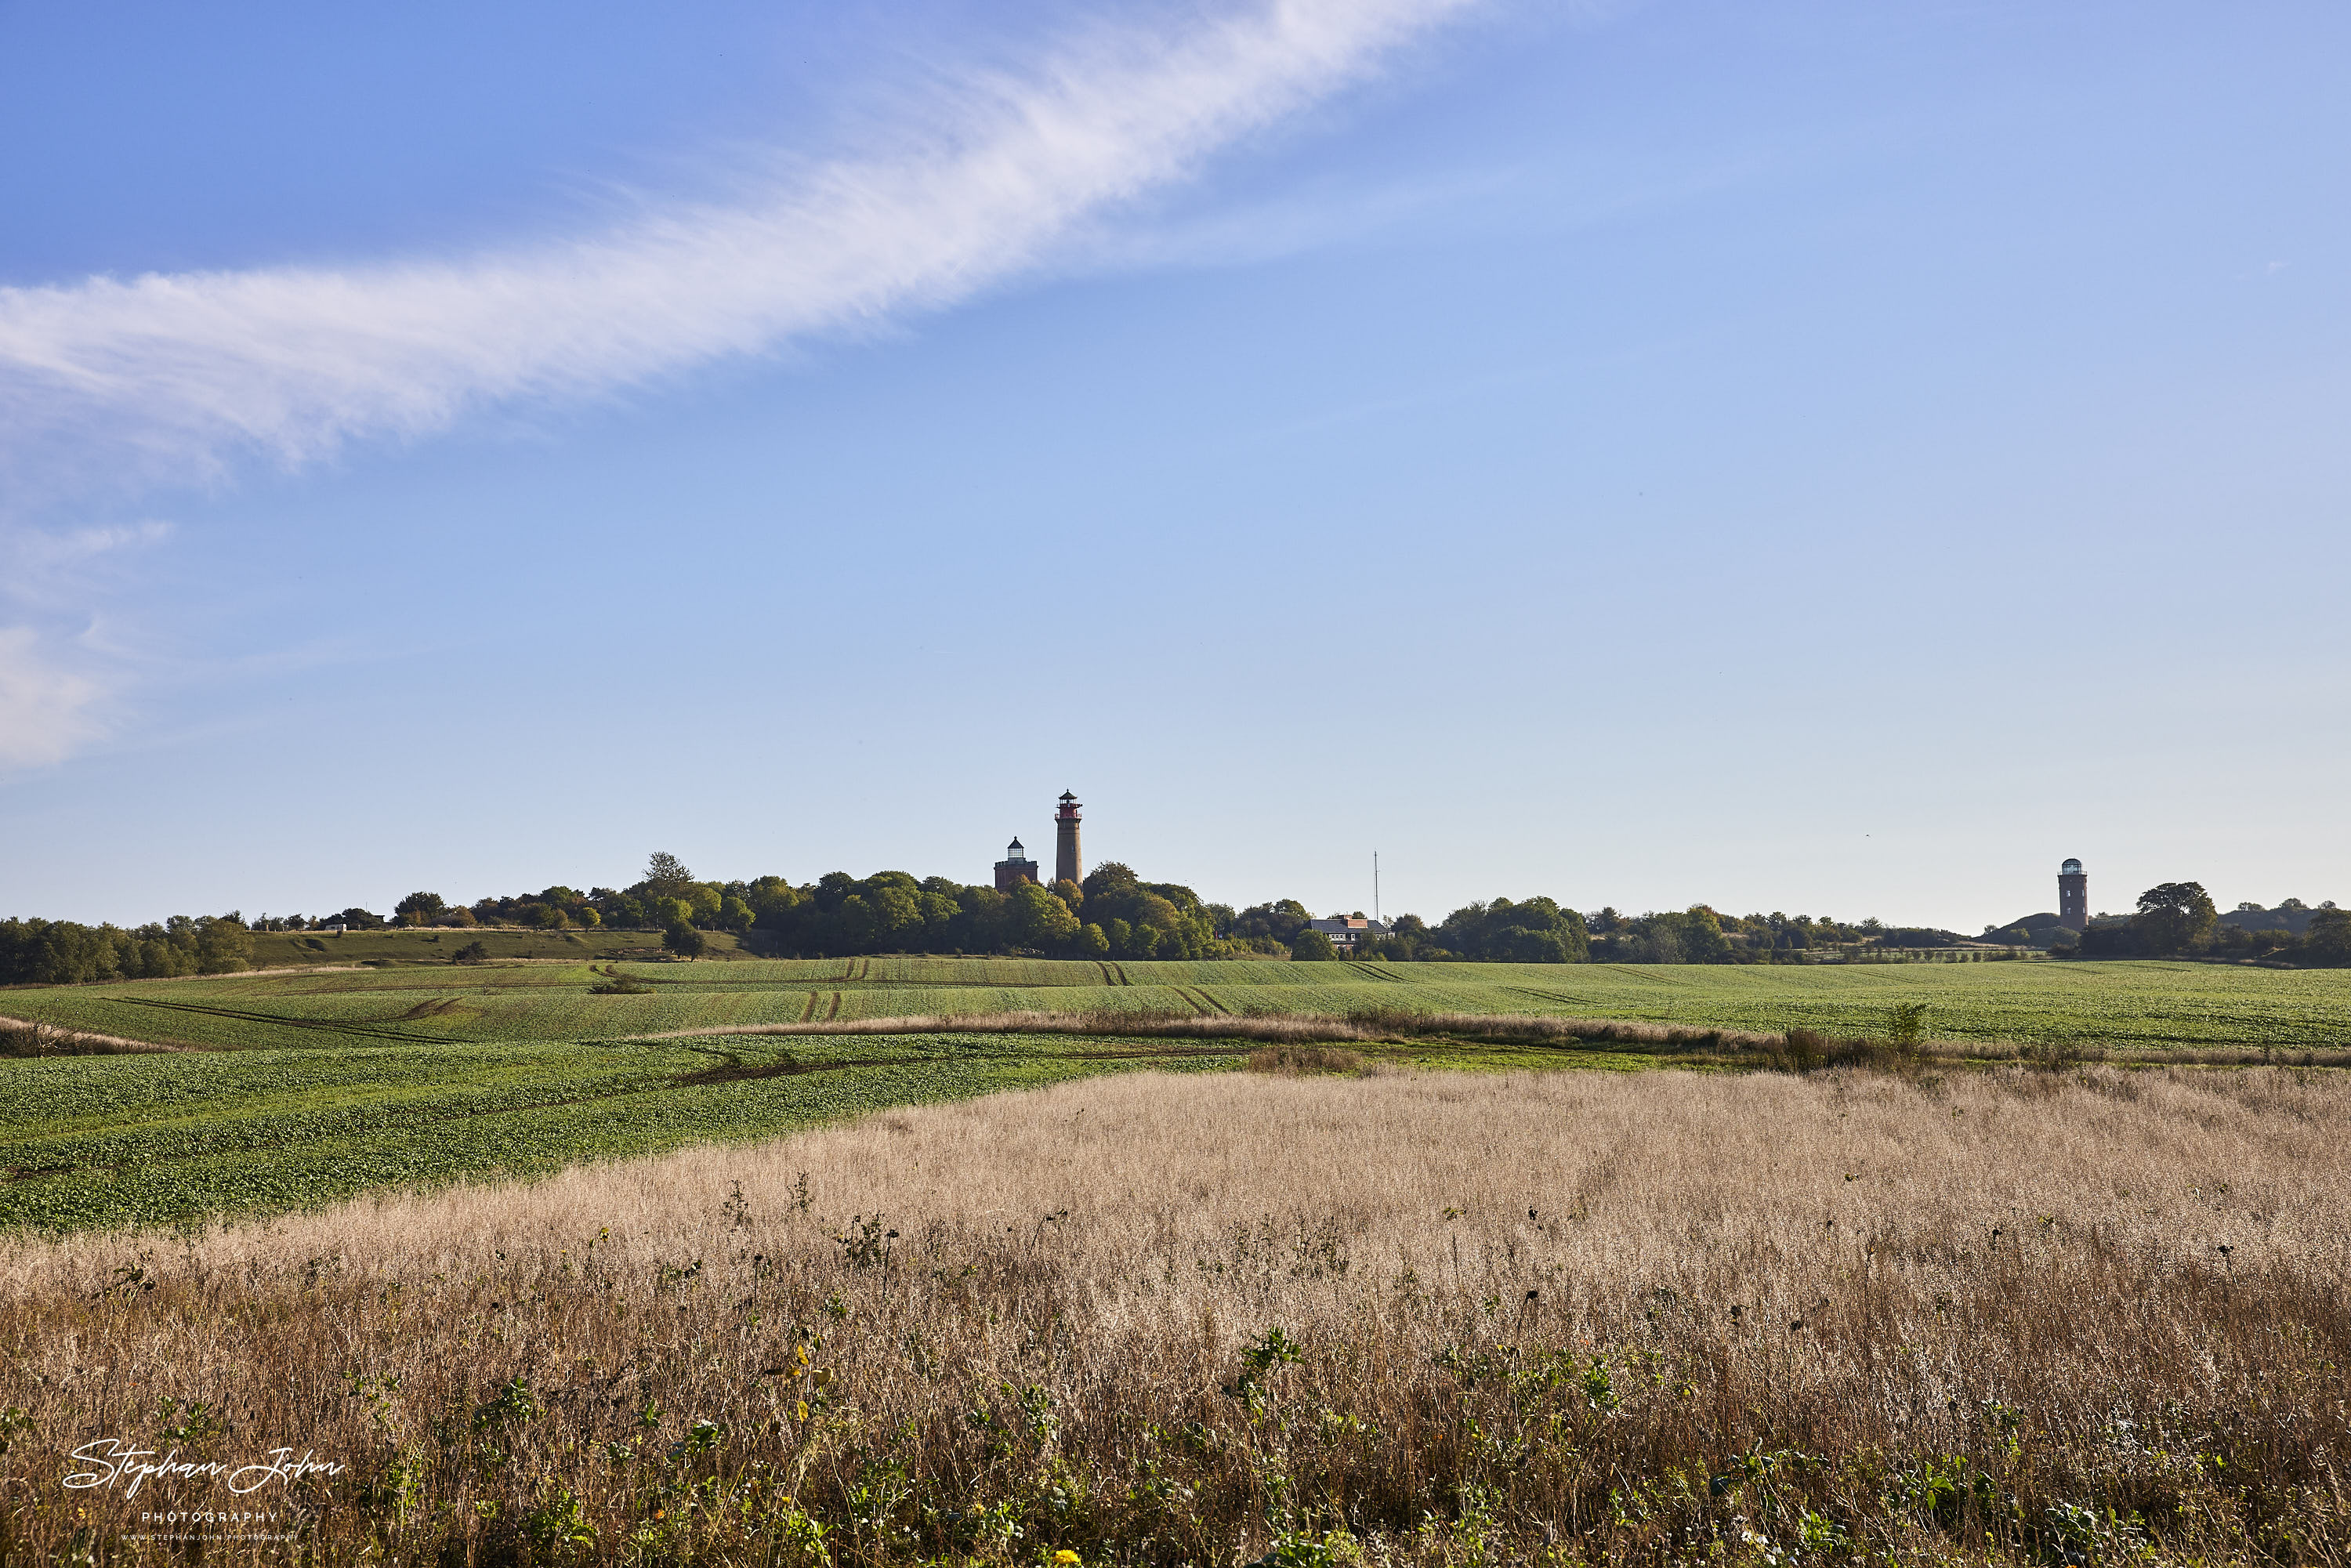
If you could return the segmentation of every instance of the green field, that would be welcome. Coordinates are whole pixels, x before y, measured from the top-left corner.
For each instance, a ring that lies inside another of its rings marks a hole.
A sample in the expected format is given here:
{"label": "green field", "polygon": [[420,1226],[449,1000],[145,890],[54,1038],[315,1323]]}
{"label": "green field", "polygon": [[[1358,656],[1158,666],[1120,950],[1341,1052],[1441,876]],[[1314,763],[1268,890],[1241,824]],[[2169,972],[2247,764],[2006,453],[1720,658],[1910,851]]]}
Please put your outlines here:
{"label": "green field", "polygon": [[1772,967],[1074,961],[910,957],[619,964],[653,988],[643,996],[592,996],[589,951],[576,956],[458,967],[444,963],[0,991],[0,1014],[172,1044],[209,1048],[607,1040],[650,1033],[772,1022],[1008,1011],[1241,1014],[1253,1011],[1345,1012],[1364,1008],[1606,1018],[1777,1031],[1795,1025],[1838,1034],[1881,1033],[1896,1003],[1925,1002],[1928,1032],[1944,1040],[2093,1045],[2136,1054],[2185,1048],[2307,1048],[2351,1045],[2351,970],[2290,971],[2186,963],[2008,963]]}
{"label": "green field", "polygon": [[1146,1062],[1180,1071],[1223,1059],[1176,1051],[1116,1056],[1108,1042],[1069,1037],[986,1035],[793,1040],[790,1051],[753,1048],[723,1055],[677,1045],[413,1045],[9,1061],[0,1072],[0,1224],[60,1229],[306,1207],[374,1188],[429,1186],[461,1178],[528,1177],[586,1160],[785,1132],[870,1111],[1031,1086]]}
{"label": "green field", "polygon": [[[1879,1033],[1896,1003],[1926,1002],[1929,1034],[1948,1040],[2090,1046],[2138,1059],[2213,1048],[2336,1049],[2351,1043],[2351,971],[2267,971],[2190,964],[1997,964],[1773,967],[1102,962],[904,957],[619,964],[648,994],[595,996],[603,977],[583,956],[463,966],[416,963],[0,992],[0,1015],[189,1049],[168,1053],[0,1061],[0,1225],[67,1228],[306,1207],[371,1189],[544,1173],[582,1160],[769,1134],[893,1104],[956,1098],[1147,1063],[1187,1070],[1231,1065],[1249,1042],[1005,1033],[692,1037],[689,1032],[764,1023],[1017,1011],[1232,1015],[1385,1009],[1605,1018],[1776,1031],[1798,1025],[1840,1035]],[[1504,1051],[1433,1043],[1399,1051],[1411,1060],[1462,1065],[1629,1064],[1622,1052]],[[394,957],[422,949],[413,933],[372,939]]]}

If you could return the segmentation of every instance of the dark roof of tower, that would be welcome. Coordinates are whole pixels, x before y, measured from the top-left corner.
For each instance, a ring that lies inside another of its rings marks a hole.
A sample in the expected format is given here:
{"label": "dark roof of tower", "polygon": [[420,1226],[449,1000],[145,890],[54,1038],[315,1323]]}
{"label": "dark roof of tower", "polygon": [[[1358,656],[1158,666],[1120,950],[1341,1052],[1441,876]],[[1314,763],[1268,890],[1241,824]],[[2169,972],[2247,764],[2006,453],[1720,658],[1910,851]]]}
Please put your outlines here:
{"label": "dark roof of tower", "polygon": [[2077,859],[2069,858],[2064,862],[2061,867],[2061,874],[2080,874],[2083,871],[2082,862]]}

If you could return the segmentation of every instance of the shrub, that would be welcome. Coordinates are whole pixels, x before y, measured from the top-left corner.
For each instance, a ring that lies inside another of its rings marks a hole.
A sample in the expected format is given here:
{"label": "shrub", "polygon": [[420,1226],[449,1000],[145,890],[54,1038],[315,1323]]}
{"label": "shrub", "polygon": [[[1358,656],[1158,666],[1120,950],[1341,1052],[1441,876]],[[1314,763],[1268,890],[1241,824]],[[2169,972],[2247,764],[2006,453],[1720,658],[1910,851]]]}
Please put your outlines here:
{"label": "shrub", "polygon": [[1327,936],[1321,932],[1309,929],[1298,934],[1290,942],[1290,952],[1293,961],[1335,961],[1338,956],[1334,946]]}

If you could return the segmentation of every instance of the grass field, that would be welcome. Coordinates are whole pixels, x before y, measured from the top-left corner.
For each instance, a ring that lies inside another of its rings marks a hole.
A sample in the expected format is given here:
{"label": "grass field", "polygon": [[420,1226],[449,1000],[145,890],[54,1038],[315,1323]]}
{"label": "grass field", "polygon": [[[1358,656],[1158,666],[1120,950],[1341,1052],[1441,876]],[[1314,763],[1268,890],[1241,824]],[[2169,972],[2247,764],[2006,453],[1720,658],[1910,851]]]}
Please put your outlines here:
{"label": "grass field", "polygon": [[[0,1239],[0,1543],[9,1563],[705,1564],[1383,1568],[1898,1565],[2337,1564],[2351,1557],[2350,1261],[2340,1140],[2351,1076],[2286,1070],[2043,1072],[2011,1066],[1956,1076],[1384,1073],[1366,1078],[1137,1073],[900,1111],[753,1147],[703,1147],[518,1184],[378,1199],[200,1236]],[[71,1453],[93,1440],[230,1469],[284,1444],[346,1468],[237,1497],[201,1474],[73,1491]],[[267,1510],[294,1541],[140,1546],[152,1519],[222,1506]]]}
{"label": "grass field", "polygon": [[[1228,963],[1145,964],[904,957],[590,965],[586,958],[305,969],[168,982],[0,990],[0,1014],[175,1048],[165,1053],[0,1061],[0,1225],[63,1229],[307,1207],[371,1189],[546,1173],[569,1165],[698,1143],[749,1141],[885,1106],[958,1099],[1152,1063],[1191,1069],[1232,1065],[1252,1043],[1121,1036],[1115,1015],[1193,1014],[1205,1022],[1269,1014],[1342,1014],[1364,1009],[1620,1019],[1692,1027],[1880,1034],[1895,1004],[1925,1002],[1931,1036],[2095,1047],[2139,1060],[2223,1046],[2304,1051],[2351,1043],[2351,972],[2255,970],[2182,964],[1980,964],[1845,968]],[[769,1025],[1013,1012],[1096,1015],[1095,1036],[988,1032],[769,1037],[694,1033]],[[1625,1050],[1541,1050],[1437,1038],[1380,1048],[1396,1063],[1489,1067],[1640,1065]],[[593,995],[611,969],[645,982],[644,995]]]}

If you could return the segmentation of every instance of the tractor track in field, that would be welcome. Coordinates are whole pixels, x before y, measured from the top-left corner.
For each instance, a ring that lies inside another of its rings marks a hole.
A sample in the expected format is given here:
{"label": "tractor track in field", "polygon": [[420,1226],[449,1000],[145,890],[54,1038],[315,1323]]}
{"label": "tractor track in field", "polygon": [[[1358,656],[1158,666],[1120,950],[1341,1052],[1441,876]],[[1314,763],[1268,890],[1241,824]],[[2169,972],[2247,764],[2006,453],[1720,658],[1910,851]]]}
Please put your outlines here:
{"label": "tractor track in field", "polygon": [[252,1022],[381,1039],[403,1043],[446,1045],[464,1042],[455,1037],[417,1034],[388,1029],[371,1023],[290,1018],[277,1015],[153,998],[112,997],[100,999],[116,1003],[223,1018],[238,1021]]}
{"label": "tractor track in field", "polygon": [[1134,984],[1123,967],[1123,964],[1113,963],[1110,967],[1115,970],[1118,977],[1117,983],[1123,986],[1131,987]]}
{"label": "tractor track in field", "polygon": [[1505,985],[1499,988],[1537,999],[1571,1007],[1588,1008],[1598,1005],[1587,998],[1577,998],[1525,987]]}
{"label": "tractor track in field", "polygon": [[842,1000],[842,992],[836,990],[831,993],[831,1000],[830,1009],[825,1015],[825,1021],[832,1021],[839,1017]]}
{"label": "tractor track in field", "polygon": [[1352,967],[1357,970],[1383,981],[1399,984],[1410,984],[1409,979],[1368,962],[1358,962]]}
{"label": "tractor track in field", "polygon": [[808,995],[808,1000],[798,1021],[805,1023],[812,1020],[816,1009],[820,993],[811,989]]}

